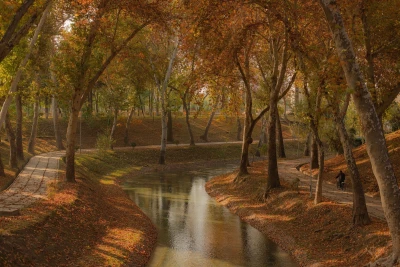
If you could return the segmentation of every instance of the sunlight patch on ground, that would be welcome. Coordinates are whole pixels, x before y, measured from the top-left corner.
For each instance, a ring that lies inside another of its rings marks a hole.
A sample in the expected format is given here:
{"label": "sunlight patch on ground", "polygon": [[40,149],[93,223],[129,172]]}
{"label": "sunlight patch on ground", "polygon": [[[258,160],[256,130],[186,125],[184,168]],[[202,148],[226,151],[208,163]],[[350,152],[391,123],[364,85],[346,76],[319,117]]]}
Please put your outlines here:
{"label": "sunlight patch on ground", "polygon": [[97,264],[101,263],[102,266],[122,266],[126,260],[130,256],[132,245],[139,242],[143,235],[143,232],[131,229],[112,228],[108,231],[105,237],[102,238],[98,245],[95,246],[93,255],[91,259],[84,258],[82,263],[89,264],[87,263]]}

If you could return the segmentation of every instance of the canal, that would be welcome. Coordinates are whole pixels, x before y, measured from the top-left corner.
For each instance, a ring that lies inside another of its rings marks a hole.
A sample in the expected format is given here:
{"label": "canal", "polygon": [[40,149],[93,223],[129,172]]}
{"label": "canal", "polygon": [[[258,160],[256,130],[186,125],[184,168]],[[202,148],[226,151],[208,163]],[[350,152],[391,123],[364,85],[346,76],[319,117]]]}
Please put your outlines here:
{"label": "canal", "polygon": [[141,208],[157,227],[158,231],[158,244],[148,265],[157,267],[162,266],[186,267],[197,266],[283,266],[288,267],[296,265],[289,255],[261,233],[250,225],[241,221],[238,217],[209,197],[204,188],[206,182],[214,176],[231,171],[238,165],[224,165],[226,166],[204,168],[200,170],[150,173],[135,177],[125,182],[123,187],[135,203]]}

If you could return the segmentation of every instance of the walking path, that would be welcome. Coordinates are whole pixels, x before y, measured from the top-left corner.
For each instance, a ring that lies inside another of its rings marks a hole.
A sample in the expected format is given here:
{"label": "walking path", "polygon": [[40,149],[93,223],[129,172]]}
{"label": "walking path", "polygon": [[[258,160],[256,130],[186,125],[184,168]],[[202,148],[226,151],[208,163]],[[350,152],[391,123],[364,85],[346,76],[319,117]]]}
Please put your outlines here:
{"label": "walking path", "polygon": [[51,153],[46,153],[32,157],[11,185],[5,190],[0,193],[0,215],[18,215],[20,209],[28,206],[38,200],[46,198],[47,193],[46,188],[48,182],[56,180],[58,176],[59,158],[66,152],[49,152]]}
{"label": "walking path", "polygon": [[[295,168],[298,166],[306,162],[309,162],[309,158],[301,158],[293,160],[282,160],[278,162],[279,171],[280,177],[288,181],[293,181],[297,177],[300,181],[299,186],[305,187],[309,190],[310,182],[310,176],[302,173]],[[352,193],[350,187],[345,191],[338,190],[335,184],[324,182],[322,192],[323,196],[334,201],[352,206],[353,201],[352,198]],[[368,212],[370,216],[373,216],[383,220],[385,219],[380,199],[367,196],[365,196],[366,199]],[[313,177],[312,182],[312,193],[314,194],[316,185],[316,181]]]}
{"label": "walking path", "polygon": [[[20,173],[13,183],[10,187],[0,193],[0,215],[18,215],[20,209],[26,207],[40,199],[45,199],[47,196],[46,188],[48,183],[57,179],[58,173],[59,160],[65,153],[65,151],[58,151],[46,153],[32,157],[25,167]],[[296,169],[297,166],[309,160],[308,158],[301,158],[294,160],[282,160],[278,161],[280,177],[290,182],[296,178],[300,179],[300,186],[309,188],[310,182],[310,176],[303,174]],[[340,203],[352,205],[352,194],[350,190],[344,191],[338,191],[335,184],[323,183],[323,196]],[[366,196],[367,206],[369,214],[376,217],[385,220],[381,204],[380,199],[376,199]],[[195,145],[212,145],[236,143],[238,142],[221,142],[217,143],[200,143]],[[159,148],[160,146],[139,146],[135,148]],[[131,150],[131,147],[115,148],[118,150]],[[313,178],[312,182],[313,194],[315,187],[316,181]],[[83,149],[82,152],[88,152],[93,151],[93,149]],[[189,146],[186,144],[181,144],[178,146]]]}

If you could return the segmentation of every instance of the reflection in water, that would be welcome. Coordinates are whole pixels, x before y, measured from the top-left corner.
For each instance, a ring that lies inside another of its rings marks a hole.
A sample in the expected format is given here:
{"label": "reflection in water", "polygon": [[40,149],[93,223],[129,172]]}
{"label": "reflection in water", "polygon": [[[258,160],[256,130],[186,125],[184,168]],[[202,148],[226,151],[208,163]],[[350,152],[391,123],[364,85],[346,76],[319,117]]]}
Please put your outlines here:
{"label": "reflection in water", "polygon": [[124,186],[130,197],[151,219],[158,228],[158,245],[148,266],[260,266],[296,266],[289,256],[257,230],[249,225],[240,221],[238,217],[232,214],[209,197],[204,188],[206,181],[212,177],[230,171],[234,166],[222,167],[193,172],[159,173],[147,174],[127,181]]}

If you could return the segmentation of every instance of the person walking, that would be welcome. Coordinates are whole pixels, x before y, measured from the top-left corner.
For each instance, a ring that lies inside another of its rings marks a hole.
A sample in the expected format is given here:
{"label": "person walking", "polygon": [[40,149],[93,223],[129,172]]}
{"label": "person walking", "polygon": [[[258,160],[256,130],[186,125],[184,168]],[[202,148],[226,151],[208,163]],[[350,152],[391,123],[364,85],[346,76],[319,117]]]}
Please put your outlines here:
{"label": "person walking", "polygon": [[344,188],[345,174],[340,170],[339,174],[336,176],[337,182],[337,188],[343,190]]}

